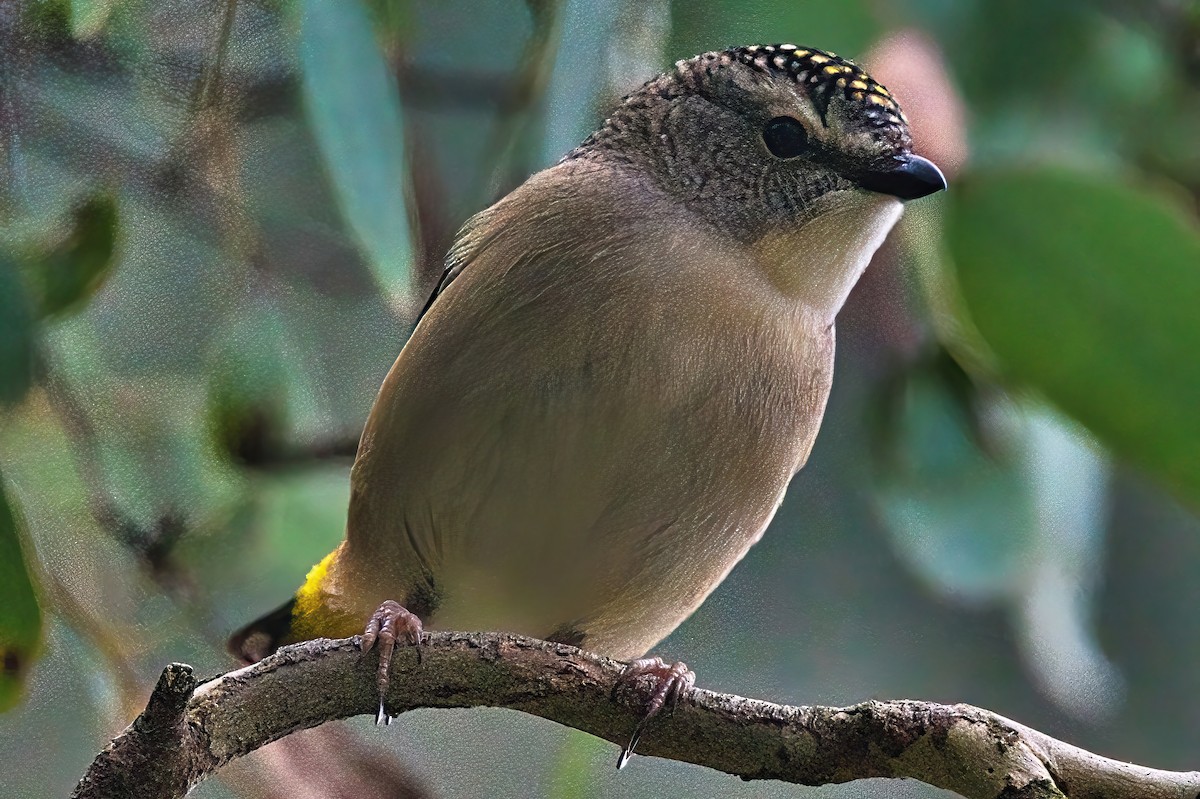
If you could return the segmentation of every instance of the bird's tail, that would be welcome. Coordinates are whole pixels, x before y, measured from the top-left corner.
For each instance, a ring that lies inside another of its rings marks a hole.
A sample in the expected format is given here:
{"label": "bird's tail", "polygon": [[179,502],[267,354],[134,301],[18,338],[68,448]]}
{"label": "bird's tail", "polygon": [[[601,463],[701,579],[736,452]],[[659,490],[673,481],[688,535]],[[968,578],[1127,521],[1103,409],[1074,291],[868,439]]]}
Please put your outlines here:
{"label": "bird's tail", "polygon": [[248,664],[258,662],[292,639],[293,610],[297,600],[293,597],[280,607],[245,626],[233,634],[227,642],[227,649],[241,661]]}

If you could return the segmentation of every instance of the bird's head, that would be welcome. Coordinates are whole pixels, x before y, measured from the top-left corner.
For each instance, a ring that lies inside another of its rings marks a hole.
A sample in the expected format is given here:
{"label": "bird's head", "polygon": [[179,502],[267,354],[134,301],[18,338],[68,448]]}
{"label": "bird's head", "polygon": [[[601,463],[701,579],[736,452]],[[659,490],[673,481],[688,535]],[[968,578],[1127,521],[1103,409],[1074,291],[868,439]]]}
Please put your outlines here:
{"label": "bird's head", "polygon": [[646,201],[642,210],[675,214],[663,223],[684,231],[693,220],[743,244],[749,258],[782,296],[831,322],[873,254],[901,213],[901,200],[917,199],[947,187],[943,175],[933,163],[913,153],[908,124],[896,101],[887,90],[853,62],[824,51],[785,44],[742,47],[707,53],[676,63],[673,70],[649,82],[624,99],[603,126],[565,159],[593,159],[632,170],[674,202]]}
{"label": "bird's head", "polygon": [[861,190],[904,200],[915,199],[946,188],[945,180],[935,164],[914,154],[907,122],[892,94],[853,62],[822,50],[786,44],[750,46],[706,53],[676,63],[673,70],[649,82],[626,98],[603,126],[568,157],[598,157],[627,161],[646,170],[661,187],[723,230],[753,240],[766,229],[805,220],[825,204],[820,200],[833,193]]}

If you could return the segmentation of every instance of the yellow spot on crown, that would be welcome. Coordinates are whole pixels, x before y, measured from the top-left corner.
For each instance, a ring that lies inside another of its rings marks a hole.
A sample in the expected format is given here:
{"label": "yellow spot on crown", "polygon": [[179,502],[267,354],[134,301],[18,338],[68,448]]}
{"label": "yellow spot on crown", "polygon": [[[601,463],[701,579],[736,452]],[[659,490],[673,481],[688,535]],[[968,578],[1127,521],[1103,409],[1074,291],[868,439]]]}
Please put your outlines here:
{"label": "yellow spot on crown", "polygon": [[809,60],[815,65],[819,65],[827,63],[830,59],[829,57],[819,54],[812,54]]}
{"label": "yellow spot on crown", "polygon": [[850,83],[850,87],[857,90],[864,91],[868,88],[868,84],[864,81],[860,79],[856,79]]}
{"label": "yellow spot on crown", "polygon": [[811,51],[808,50],[798,49],[794,52],[797,57],[804,58],[811,56]]}
{"label": "yellow spot on crown", "polygon": [[824,73],[832,75],[841,74],[846,71],[846,68],[838,65],[831,65],[824,67]]}
{"label": "yellow spot on crown", "polygon": [[878,85],[875,89],[877,92],[885,97],[891,98],[892,96],[890,92],[882,85]]}
{"label": "yellow spot on crown", "polygon": [[867,102],[876,105],[890,108],[892,104],[889,100],[876,94],[870,94],[866,96]]}

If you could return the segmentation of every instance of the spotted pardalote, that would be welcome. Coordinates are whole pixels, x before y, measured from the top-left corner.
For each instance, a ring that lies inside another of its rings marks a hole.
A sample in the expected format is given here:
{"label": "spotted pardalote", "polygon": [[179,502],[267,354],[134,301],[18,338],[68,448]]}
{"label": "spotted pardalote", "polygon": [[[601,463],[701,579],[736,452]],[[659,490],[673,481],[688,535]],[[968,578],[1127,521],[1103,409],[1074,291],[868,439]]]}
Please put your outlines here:
{"label": "spotted pardalote", "polygon": [[[938,167],[913,153],[907,120],[888,91],[852,62],[822,50],[778,45],[741,47],[683,60],[624,99],[598,130],[562,159],[465,223],[448,253],[444,276],[375,399],[353,467],[345,541],[315,567],[289,603],[234,635],[230,647],[247,662],[260,659],[285,642],[358,633],[372,619],[367,641],[419,636],[419,624],[446,629],[507,631],[566,642],[620,659],[640,658],[685,619],[723,579],[767,527],[792,476],[805,464],[821,421],[832,378],[835,315],[907,201],[946,187]],[[663,677],[662,700],[688,680],[687,670],[646,660],[638,665]]]}

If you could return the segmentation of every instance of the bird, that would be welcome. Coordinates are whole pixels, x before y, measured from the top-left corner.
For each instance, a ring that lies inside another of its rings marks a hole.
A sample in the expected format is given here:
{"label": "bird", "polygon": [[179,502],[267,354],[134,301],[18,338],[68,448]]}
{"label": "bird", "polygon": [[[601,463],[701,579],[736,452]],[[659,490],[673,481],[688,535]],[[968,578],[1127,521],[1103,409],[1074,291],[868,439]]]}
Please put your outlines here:
{"label": "bird", "polygon": [[[233,634],[228,647],[244,662],[256,662],[286,643],[362,633],[364,651],[380,641],[380,720],[394,643],[420,643],[423,628],[501,631],[561,642],[631,663],[628,673],[654,679],[643,722],[690,687],[696,676],[682,663],[667,664],[646,654],[695,610],[763,534],[814,445],[832,383],[836,314],[908,202],[947,188],[938,166],[914,153],[907,120],[892,94],[853,61],[816,48],[780,44],[737,47],[687,58],[622,99],[599,128],[560,160],[466,222],[449,248],[442,277],[377,394],[353,462],[345,539],[308,574],[289,602]],[[643,725],[638,726],[617,763],[627,762]]]}

